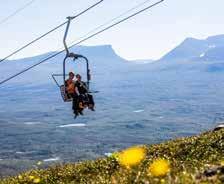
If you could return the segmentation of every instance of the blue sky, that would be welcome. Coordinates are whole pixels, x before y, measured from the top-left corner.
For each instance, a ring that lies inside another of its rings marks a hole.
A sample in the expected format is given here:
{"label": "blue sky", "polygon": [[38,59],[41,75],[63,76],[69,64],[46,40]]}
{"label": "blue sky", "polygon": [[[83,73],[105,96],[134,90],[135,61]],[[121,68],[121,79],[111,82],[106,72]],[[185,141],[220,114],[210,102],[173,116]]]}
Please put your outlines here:
{"label": "blue sky", "polygon": [[[224,5],[224,1],[220,0],[166,0],[163,4],[150,10],[119,26],[108,31],[97,37],[87,41],[82,45],[92,45],[111,44],[118,54],[127,59],[157,59],[159,58],[181,42],[187,37],[193,37],[203,39],[209,36],[219,34],[224,34],[224,25],[223,23],[224,13],[223,9]],[[22,45],[42,34],[57,25],[65,21],[65,17],[76,14],[98,0],[36,0],[33,4],[6,22],[0,25],[0,57],[4,57]],[[72,23],[71,29],[69,36],[68,42],[75,40],[90,30],[131,8],[144,0],[105,0],[102,4],[89,12]],[[64,27],[31,47],[16,55],[14,58],[21,58],[55,50],[62,47],[62,40]],[[20,7],[30,1],[28,0],[9,0],[5,1],[1,0],[0,13],[0,20],[6,17]],[[151,3],[156,1],[152,0]]]}

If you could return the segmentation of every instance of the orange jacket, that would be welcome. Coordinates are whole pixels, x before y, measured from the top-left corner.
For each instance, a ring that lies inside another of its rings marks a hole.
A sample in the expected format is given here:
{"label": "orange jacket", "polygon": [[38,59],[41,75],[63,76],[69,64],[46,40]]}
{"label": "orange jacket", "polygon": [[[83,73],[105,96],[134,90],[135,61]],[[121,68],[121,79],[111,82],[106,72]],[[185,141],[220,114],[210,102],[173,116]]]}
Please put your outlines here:
{"label": "orange jacket", "polygon": [[67,80],[66,83],[66,90],[68,94],[74,94],[75,92],[75,83],[71,80]]}

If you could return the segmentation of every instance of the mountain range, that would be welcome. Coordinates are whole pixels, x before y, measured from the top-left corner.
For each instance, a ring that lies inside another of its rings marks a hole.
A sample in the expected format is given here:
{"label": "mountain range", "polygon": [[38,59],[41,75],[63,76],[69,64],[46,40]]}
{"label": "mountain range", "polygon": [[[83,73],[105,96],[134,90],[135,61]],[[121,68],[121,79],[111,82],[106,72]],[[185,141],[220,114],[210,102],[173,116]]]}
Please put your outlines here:
{"label": "mountain range", "polygon": [[[97,72],[102,75],[105,75],[108,71],[113,72],[123,70],[122,68],[137,64],[150,65],[153,67],[153,65],[168,69],[170,68],[175,69],[181,66],[177,63],[191,62],[212,62],[205,70],[210,71],[208,72],[224,71],[224,63],[222,62],[224,59],[224,35],[219,35],[206,38],[208,39],[201,40],[193,38],[187,38],[179,45],[166,54],[159,60],[150,60],[152,59],[144,60],[137,60],[129,61],[119,56],[114,50],[111,45],[87,46],[77,46],[71,49],[71,51],[85,56],[89,59],[91,68],[92,70]],[[23,77],[19,77],[15,79],[15,83],[19,81],[25,81],[31,84],[34,79],[39,82],[43,82],[45,79],[50,77],[50,74],[57,73],[62,73],[62,62],[64,58],[65,53],[63,53],[41,65],[29,72],[24,74]],[[32,57],[9,61],[10,62],[1,63],[0,73],[1,71],[0,80],[2,80],[9,76],[26,68],[55,53],[56,52],[50,52],[48,53]],[[74,62],[68,61],[68,70],[72,70],[74,68]],[[85,74],[85,64],[83,64],[81,68],[82,68],[83,74]],[[75,67],[80,70],[80,65],[76,65]],[[33,78],[29,80],[31,74]]]}
{"label": "mountain range", "polygon": [[[206,39],[202,40],[194,38],[186,38],[183,42],[163,56],[162,58],[158,60],[145,59],[133,60],[129,62],[145,64],[152,63],[159,61],[222,61],[224,58],[224,34],[222,35],[218,35],[209,37]],[[116,59],[116,64],[120,63],[127,63],[127,60],[119,56],[114,50],[111,45],[100,45],[98,46],[77,46],[71,49],[71,51],[86,56],[95,64],[109,64],[113,65]],[[51,52],[32,57],[15,60],[19,62],[13,62],[13,65],[20,65],[26,64],[29,60],[29,65],[37,62],[42,59],[47,57],[57,52]],[[58,63],[59,60],[63,60],[64,56],[64,53],[58,56],[50,61],[49,63]],[[4,69],[4,65],[0,67]],[[6,64],[10,64],[10,62]]]}

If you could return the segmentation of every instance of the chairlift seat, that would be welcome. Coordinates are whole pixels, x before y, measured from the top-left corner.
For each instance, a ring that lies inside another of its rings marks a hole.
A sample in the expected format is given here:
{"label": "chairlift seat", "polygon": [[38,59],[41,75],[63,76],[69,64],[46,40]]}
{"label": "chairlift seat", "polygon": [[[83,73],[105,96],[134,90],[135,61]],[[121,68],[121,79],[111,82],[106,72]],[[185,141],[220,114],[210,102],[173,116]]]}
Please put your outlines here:
{"label": "chairlift seat", "polygon": [[63,102],[71,102],[72,100],[72,98],[68,96],[68,95],[65,91],[65,86],[63,85],[61,85],[60,88],[61,95],[63,100],[65,101]]}

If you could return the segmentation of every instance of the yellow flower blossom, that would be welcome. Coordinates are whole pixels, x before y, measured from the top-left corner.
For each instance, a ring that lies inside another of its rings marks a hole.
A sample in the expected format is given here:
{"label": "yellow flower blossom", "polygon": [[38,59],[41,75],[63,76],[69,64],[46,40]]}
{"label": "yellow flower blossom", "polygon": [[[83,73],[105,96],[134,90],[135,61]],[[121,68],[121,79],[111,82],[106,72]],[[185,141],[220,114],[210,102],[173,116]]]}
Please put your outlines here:
{"label": "yellow flower blossom", "polygon": [[221,161],[221,166],[224,166],[224,160]]}
{"label": "yellow flower blossom", "polygon": [[20,174],[18,177],[19,180],[23,179],[23,178]]}
{"label": "yellow flower blossom", "polygon": [[163,159],[157,159],[159,160],[155,160],[151,165],[149,168],[149,172],[154,176],[158,177],[159,176],[163,176],[170,172],[170,165],[168,161]]}
{"label": "yellow flower blossom", "polygon": [[42,162],[40,161],[38,162],[37,163],[38,166],[42,165]]}
{"label": "yellow flower blossom", "polygon": [[140,147],[132,147],[130,148],[129,148],[125,150],[118,154],[118,161],[120,164],[129,168],[129,167],[134,166],[138,164],[145,158],[146,154],[146,152],[144,148]]}
{"label": "yellow flower blossom", "polygon": [[32,180],[35,178],[35,177],[31,175],[30,177],[29,175],[29,179]]}
{"label": "yellow flower blossom", "polygon": [[113,153],[112,153],[110,157],[111,158],[113,158],[117,160],[119,159],[119,153],[117,152]]}
{"label": "yellow flower blossom", "polygon": [[40,183],[41,179],[40,181],[40,178],[35,178],[33,181],[33,183]]}

